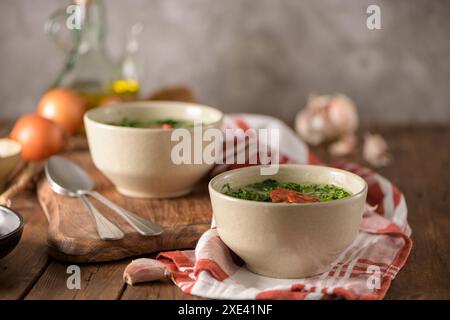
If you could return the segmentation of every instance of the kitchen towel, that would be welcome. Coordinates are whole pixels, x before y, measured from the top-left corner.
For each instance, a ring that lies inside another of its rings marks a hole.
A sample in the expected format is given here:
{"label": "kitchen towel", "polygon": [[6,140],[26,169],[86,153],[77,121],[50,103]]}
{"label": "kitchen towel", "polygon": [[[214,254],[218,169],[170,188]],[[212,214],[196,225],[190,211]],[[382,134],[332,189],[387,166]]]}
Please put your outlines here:
{"label": "kitchen towel", "polygon": [[[183,292],[207,298],[225,299],[383,299],[392,281],[406,262],[412,246],[410,237],[411,231],[407,221],[407,208],[404,196],[390,181],[369,169],[350,163],[339,163],[330,165],[356,173],[365,179],[368,185],[368,204],[362,220],[357,238],[331,265],[329,271],[316,276],[300,279],[278,279],[261,276],[247,270],[240,259],[222,242],[213,223],[211,229],[203,234],[194,250],[163,252],[156,257],[171,270],[174,282]],[[316,164],[320,163],[304,142],[282,121],[268,116],[244,114],[225,116],[224,127],[231,129],[278,129],[280,134],[279,163],[289,163]],[[237,167],[236,165],[219,165],[215,168],[214,173]]]}

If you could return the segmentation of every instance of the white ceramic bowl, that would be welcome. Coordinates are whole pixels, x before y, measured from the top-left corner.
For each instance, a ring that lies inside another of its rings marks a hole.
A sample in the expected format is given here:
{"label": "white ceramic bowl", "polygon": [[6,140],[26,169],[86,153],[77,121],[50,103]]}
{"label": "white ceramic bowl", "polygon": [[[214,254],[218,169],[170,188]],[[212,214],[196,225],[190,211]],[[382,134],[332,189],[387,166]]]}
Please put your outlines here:
{"label": "white ceramic bowl", "polygon": [[[163,198],[180,196],[189,193],[193,187],[211,168],[212,164],[175,164],[171,158],[172,148],[179,142],[171,140],[172,129],[122,127],[108,124],[120,122],[124,117],[130,120],[145,120],[169,118],[204,122],[203,131],[207,128],[219,128],[223,117],[222,112],[210,107],[191,103],[154,101],[156,102],[138,102],[119,104],[104,108],[92,109],[85,114],[84,121],[91,154],[95,166],[106,176],[110,179],[120,193],[126,196],[142,198]],[[189,132],[193,135],[194,128],[188,128]]]}
{"label": "white ceramic bowl", "polygon": [[[228,171],[217,176],[210,181],[209,188],[214,217],[219,235],[226,245],[244,260],[249,270],[262,275],[279,278],[302,278],[322,273],[328,270],[335,259],[356,238],[364,209],[367,195],[367,185],[361,177],[346,171],[328,167],[307,165],[280,165],[279,172],[271,176],[260,176],[260,165]],[[238,187],[265,180],[269,178],[283,182],[333,184],[339,186],[350,192],[351,196],[346,198],[327,202],[300,204],[258,202],[231,197],[222,193],[223,184],[229,183],[231,187]]]}
{"label": "white ceramic bowl", "polygon": [[3,138],[5,139],[0,139],[0,193],[4,188],[4,186],[8,177],[17,165],[21,158],[20,155],[22,148],[19,142],[9,139]]}

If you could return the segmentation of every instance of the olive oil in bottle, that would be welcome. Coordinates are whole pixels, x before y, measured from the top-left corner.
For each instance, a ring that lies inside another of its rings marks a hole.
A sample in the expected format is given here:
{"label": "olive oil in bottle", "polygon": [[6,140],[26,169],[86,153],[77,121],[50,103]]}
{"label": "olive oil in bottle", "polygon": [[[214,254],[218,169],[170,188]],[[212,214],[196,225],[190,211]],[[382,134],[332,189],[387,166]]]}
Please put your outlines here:
{"label": "olive oil in bottle", "polygon": [[[105,49],[104,37],[105,31],[105,12],[103,0],[74,0],[74,3],[82,8],[81,23],[79,29],[70,30],[71,44],[64,46],[67,54],[66,64],[54,83],[51,87],[65,87],[73,89],[86,99],[88,109],[96,107],[109,97],[114,96],[124,100],[132,100],[137,98],[140,86],[137,80],[135,68],[131,59],[137,49],[136,30],[132,31],[127,42],[126,54],[119,64],[113,62],[110,58]],[[60,31],[66,27],[65,22],[67,18],[65,8],[58,11],[49,18],[46,25],[46,30],[57,44],[62,44]]]}

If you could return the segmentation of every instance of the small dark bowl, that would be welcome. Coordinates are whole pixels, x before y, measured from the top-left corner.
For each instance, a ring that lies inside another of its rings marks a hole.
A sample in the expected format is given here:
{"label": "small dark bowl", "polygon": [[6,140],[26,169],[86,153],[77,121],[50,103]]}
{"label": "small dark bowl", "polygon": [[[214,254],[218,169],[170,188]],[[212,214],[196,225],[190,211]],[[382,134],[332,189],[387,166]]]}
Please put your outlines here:
{"label": "small dark bowl", "polygon": [[23,219],[21,215],[14,211],[4,206],[0,206],[0,259],[8,254],[15,248],[19,241],[21,237],[24,225]]}

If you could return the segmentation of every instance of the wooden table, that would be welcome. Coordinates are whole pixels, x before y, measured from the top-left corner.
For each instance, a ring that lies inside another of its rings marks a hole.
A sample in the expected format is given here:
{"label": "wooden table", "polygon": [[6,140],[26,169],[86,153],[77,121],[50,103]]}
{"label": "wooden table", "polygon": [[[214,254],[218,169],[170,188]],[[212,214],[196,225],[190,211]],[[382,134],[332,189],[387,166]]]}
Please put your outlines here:
{"label": "wooden table", "polygon": [[[407,264],[394,281],[386,297],[388,299],[450,299],[450,127],[371,127],[372,131],[382,133],[389,143],[393,157],[393,164],[378,171],[393,181],[405,194],[409,210],[409,222],[413,231],[413,249]],[[81,265],[81,290],[68,290],[66,284],[67,278],[66,265],[50,259],[46,253],[46,232],[47,222],[33,194],[31,190],[22,194],[13,200],[13,208],[22,213],[26,222],[23,237],[18,247],[9,255],[0,261],[0,299],[193,299],[194,297],[184,294],[170,282],[158,282],[131,287],[124,284],[122,280],[122,272],[131,259],[110,263]],[[325,151],[317,150],[322,159],[328,160]],[[356,155],[349,160],[361,161],[360,155]]]}

